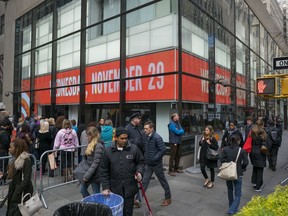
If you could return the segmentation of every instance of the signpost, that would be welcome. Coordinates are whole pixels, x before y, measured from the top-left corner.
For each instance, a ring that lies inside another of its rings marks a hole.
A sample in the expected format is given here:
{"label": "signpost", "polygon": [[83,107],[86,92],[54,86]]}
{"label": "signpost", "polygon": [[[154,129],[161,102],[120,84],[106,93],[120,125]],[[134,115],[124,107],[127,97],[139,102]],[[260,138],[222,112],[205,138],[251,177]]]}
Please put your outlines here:
{"label": "signpost", "polygon": [[277,57],[273,58],[273,70],[279,70],[288,69],[288,56],[286,57]]}

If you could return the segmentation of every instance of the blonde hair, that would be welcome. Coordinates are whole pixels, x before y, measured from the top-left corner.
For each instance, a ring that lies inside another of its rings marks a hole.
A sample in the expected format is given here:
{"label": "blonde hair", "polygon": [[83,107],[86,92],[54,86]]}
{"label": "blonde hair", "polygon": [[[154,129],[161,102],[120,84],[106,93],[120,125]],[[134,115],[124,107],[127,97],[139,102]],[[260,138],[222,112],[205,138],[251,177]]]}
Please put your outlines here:
{"label": "blonde hair", "polygon": [[49,123],[47,121],[44,121],[40,122],[40,128],[39,133],[44,133],[49,132]]}
{"label": "blonde hair", "polygon": [[214,130],[212,126],[210,125],[208,125],[204,128],[207,129],[205,128],[209,129],[210,133],[208,136],[205,134],[205,129],[203,132],[203,137],[211,139],[214,135]]}
{"label": "blonde hair", "polygon": [[89,144],[87,146],[85,153],[85,155],[91,155],[94,150],[94,149],[98,142],[100,136],[99,132],[96,127],[89,127],[86,132],[87,135],[91,136],[91,140]]}
{"label": "blonde hair", "polygon": [[48,119],[48,123],[51,125],[55,125],[55,119],[51,117]]}

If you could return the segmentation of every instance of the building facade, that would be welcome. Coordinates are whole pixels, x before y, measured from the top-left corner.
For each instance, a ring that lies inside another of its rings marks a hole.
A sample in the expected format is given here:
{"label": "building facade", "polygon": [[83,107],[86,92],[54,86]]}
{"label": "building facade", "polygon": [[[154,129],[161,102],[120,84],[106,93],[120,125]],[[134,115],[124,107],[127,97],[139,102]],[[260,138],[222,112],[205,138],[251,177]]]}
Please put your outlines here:
{"label": "building facade", "polygon": [[[134,111],[141,111],[144,120],[149,118],[155,122],[157,131],[168,142],[168,126],[170,113],[177,111],[182,117],[182,124],[186,132],[184,139],[190,139],[195,133],[201,133],[205,124],[212,124],[216,129],[223,130],[226,120],[237,119],[240,124],[248,116],[281,115],[281,100],[259,98],[255,96],[255,78],[272,72],[272,58],[287,55],[287,45],[261,0],[153,0],[21,0],[3,2],[0,6],[5,8],[5,20],[4,49],[0,49],[4,62],[3,102],[8,110],[12,110],[16,118],[38,114],[46,117],[64,115],[71,119],[77,119],[79,123],[86,123],[103,117],[112,119],[115,127],[127,123],[128,118]],[[190,152],[191,143],[183,148]]]}

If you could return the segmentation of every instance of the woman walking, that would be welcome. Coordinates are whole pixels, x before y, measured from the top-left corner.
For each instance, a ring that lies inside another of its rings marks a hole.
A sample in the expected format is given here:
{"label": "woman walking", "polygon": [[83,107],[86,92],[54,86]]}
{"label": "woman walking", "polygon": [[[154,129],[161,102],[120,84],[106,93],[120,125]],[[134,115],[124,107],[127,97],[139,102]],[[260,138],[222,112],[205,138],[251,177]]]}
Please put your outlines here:
{"label": "woman walking", "polygon": [[228,198],[229,204],[228,215],[236,214],[238,212],[238,208],[240,203],[242,192],[242,184],[243,172],[248,164],[248,157],[246,151],[242,149],[238,146],[241,144],[241,138],[236,134],[235,134],[231,136],[227,147],[224,148],[220,159],[221,163],[234,161],[235,162],[237,157],[238,157],[237,162],[237,175],[238,179],[236,180],[226,180],[226,184],[228,192]]}
{"label": "woman walking", "polygon": [[104,145],[100,142],[99,141],[100,134],[96,127],[89,127],[87,131],[88,144],[83,158],[83,162],[81,163],[87,163],[89,168],[83,178],[83,180],[81,183],[81,187],[80,191],[83,197],[84,198],[90,195],[87,189],[88,189],[89,185],[93,186],[92,187],[93,194],[100,193],[100,178],[99,173],[100,169],[99,168],[103,153],[104,149]]}
{"label": "woman walking", "polygon": [[[201,139],[199,143],[199,146],[201,146],[200,153],[200,157],[199,159],[201,171],[205,179],[203,186],[203,187],[212,188],[214,185],[215,176],[215,172],[214,168],[218,167],[217,166],[217,160],[208,160],[207,156],[207,152],[208,148],[215,150],[219,149],[218,148],[218,143],[216,139],[214,137],[214,130],[212,126],[211,125],[207,125],[209,126],[206,126],[203,133],[203,137]],[[207,166],[210,170],[211,175],[211,179],[209,179],[205,169]]]}
{"label": "woman walking", "polygon": [[[8,204],[7,209],[6,216],[20,216],[22,215],[19,210],[18,206],[21,202],[22,196],[28,193],[33,194],[33,185],[31,180],[32,166],[32,161],[30,160],[30,156],[27,151],[28,151],[28,147],[24,140],[19,138],[16,138],[13,143],[10,144],[9,152],[13,157],[13,159],[9,165],[8,172],[8,178],[12,179],[9,185],[8,196]],[[30,197],[27,197],[25,201]]]}

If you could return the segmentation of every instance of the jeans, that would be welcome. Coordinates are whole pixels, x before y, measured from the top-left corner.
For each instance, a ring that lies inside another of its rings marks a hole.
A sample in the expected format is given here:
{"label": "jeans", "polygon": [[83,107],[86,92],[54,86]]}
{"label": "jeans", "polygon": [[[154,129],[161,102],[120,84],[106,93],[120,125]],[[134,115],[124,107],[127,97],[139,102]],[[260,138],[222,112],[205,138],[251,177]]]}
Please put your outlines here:
{"label": "jeans", "polygon": [[[148,187],[151,177],[154,171],[161,185],[165,192],[165,199],[170,199],[171,197],[171,193],[170,188],[164,173],[162,161],[160,163],[154,166],[150,166],[146,165],[142,183],[145,191]],[[136,198],[138,201],[139,199],[139,192]]]}
{"label": "jeans", "polygon": [[[242,192],[241,193],[242,187],[242,176],[241,176],[236,180],[227,180],[226,183],[228,191],[228,195],[229,205],[228,213],[233,214],[238,212],[238,208],[240,203]],[[234,195],[233,193],[234,191]]]}
{"label": "jeans", "polygon": [[[90,195],[89,191],[88,193],[88,188],[90,184],[85,183],[81,183],[80,190],[81,195],[82,193],[83,198],[84,198]],[[93,194],[100,193],[100,183],[91,183]]]}

